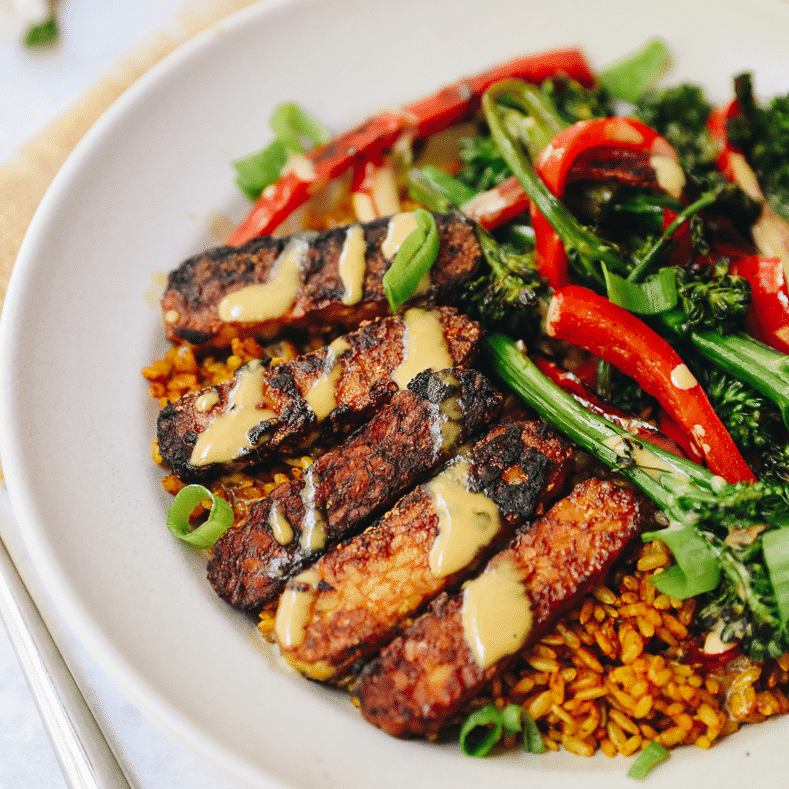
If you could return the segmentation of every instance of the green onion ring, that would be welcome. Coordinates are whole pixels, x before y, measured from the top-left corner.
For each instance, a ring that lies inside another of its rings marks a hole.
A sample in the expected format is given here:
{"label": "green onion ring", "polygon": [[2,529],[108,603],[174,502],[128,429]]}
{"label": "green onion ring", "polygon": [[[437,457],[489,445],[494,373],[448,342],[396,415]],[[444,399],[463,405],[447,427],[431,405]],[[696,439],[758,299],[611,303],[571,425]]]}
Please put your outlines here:
{"label": "green onion ring", "polygon": [[[168,528],[173,535],[197,548],[208,548],[214,545],[221,535],[233,525],[233,511],[229,504],[222,498],[214,494],[202,485],[193,484],[180,489],[168,511],[166,523]],[[194,530],[190,530],[189,518],[198,505],[210,498],[211,506],[208,520]]]}
{"label": "green onion ring", "polygon": [[489,703],[471,713],[465,721],[460,731],[459,743],[462,750],[467,756],[480,757],[487,755],[500,738],[503,729],[502,714],[494,703]]}
{"label": "green onion ring", "polygon": [[416,290],[423,276],[430,270],[438,255],[440,241],[434,216],[428,211],[418,207],[415,211],[417,226],[402,242],[389,269],[385,272],[382,282],[392,313],[396,314],[399,307],[407,301]]}

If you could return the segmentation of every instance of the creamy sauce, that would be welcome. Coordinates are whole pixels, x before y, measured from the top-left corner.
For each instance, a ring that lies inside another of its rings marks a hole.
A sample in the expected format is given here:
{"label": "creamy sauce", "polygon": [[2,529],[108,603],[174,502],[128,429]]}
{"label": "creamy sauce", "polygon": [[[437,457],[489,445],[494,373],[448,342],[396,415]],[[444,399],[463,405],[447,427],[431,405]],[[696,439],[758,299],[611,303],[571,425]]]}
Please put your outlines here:
{"label": "creamy sauce", "polygon": [[400,389],[405,389],[410,381],[421,372],[428,369],[441,370],[454,366],[450,355],[438,313],[412,308],[403,315],[405,327],[402,363],[392,372],[392,377]]}
{"label": "creamy sauce", "polygon": [[501,523],[497,505],[483,493],[475,493],[468,490],[470,467],[468,460],[460,459],[425,486],[439,517],[439,532],[429,553],[429,567],[435,577],[444,577],[467,567],[484,547],[490,544],[501,528]]}
{"label": "creamy sauce", "polygon": [[681,390],[688,390],[693,388],[698,385],[698,382],[689,369],[685,364],[678,364],[671,372],[670,380],[674,387]]}
{"label": "creamy sauce", "polygon": [[276,504],[270,509],[268,524],[277,543],[283,546],[290,544],[293,540],[294,534],[291,524]]}
{"label": "creamy sauce", "polygon": [[287,649],[297,648],[304,640],[308,623],[311,615],[313,602],[316,592],[316,586],[321,579],[316,569],[308,569],[295,577],[288,585],[281,597],[275,618],[274,631],[280,646]]}
{"label": "creamy sauce", "polygon": [[685,175],[681,167],[676,160],[669,156],[657,154],[650,157],[650,165],[654,169],[657,181],[661,188],[677,199],[681,197],[686,183]]}
{"label": "creamy sauce", "polygon": [[464,590],[461,614],[464,636],[479,666],[486,668],[503,658],[516,652],[523,647],[532,629],[533,619],[530,600],[514,564],[509,560],[503,560],[467,584]]}
{"label": "creamy sauce", "polygon": [[316,507],[315,496],[316,492],[313,465],[310,465],[303,474],[304,484],[301,497],[304,509],[304,516],[300,541],[301,548],[311,553],[322,550],[326,544],[326,524],[323,513]]}
{"label": "creamy sauce", "polygon": [[355,305],[361,300],[364,290],[364,281],[367,267],[366,254],[367,248],[363,228],[355,223],[348,228],[339,260],[339,276],[344,288],[342,299],[344,305]]}
{"label": "creamy sauce", "polygon": [[190,459],[192,465],[201,466],[216,462],[227,462],[240,456],[244,451],[253,448],[248,435],[250,431],[261,422],[276,419],[275,412],[261,407],[262,379],[266,367],[258,360],[254,360],[239,371],[235,384],[229,394],[226,411],[217,416],[204,432],[199,435]]}
{"label": "creamy sauce", "polygon": [[220,319],[227,322],[261,322],[282,317],[293,304],[302,285],[301,271],[309,246],[305,239],[295,239],[288,244],[272,267],[271,278],[265,283],[251,285],[229,294],[220,301],[218,311]]}
{"label": "creamy sauce", "polygon": [[417,229],[416,212],[397,213],[390,219],[387,230],[387,234],[381,248],[382,253],[386,259],[393,259],[399,248],[410,233]]}
{"label": "creamy sauce", "polygon": [[313,162],[308,158],[301,154],[295,154],[291,152],[288,156],[287,160],[282,170],[281,175],[283,176],[288,173],[293,173],[299,180],[310,183],[317,180],[317,176]]}
{"label": "creamy sauce", "polygon": [[337,406],[336,396],[337,392],[337,386],[343,371],[343,366],[339,359],[343,353],[350,349],[350,345],[345,338],[339,337],[329,345],[323,373],[314,383],[305,396],[306,401],[314,413],[318,421],[324,420]]}
{"label": "creamy sauce", "polygon": [[214,389],[199,396],[195,402],[195,411],[199,413],[206,413],[219,403],[220,399],[219,393]]}

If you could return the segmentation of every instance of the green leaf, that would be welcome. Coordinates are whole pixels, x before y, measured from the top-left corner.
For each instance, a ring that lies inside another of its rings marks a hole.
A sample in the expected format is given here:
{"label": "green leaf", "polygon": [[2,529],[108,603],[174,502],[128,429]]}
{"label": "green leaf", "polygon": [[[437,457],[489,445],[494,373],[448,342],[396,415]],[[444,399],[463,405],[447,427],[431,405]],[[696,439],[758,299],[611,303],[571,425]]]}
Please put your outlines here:
{"label": "green leaf", "polygon": [[657,82],[669,65],[670,58],[667,46],[662,40],[656,38],[651,40],[634,54],[604,70],[599,76],[600,82],[618,99],[632,103],[636,103],[642,94]]}
{"label": "green leaf", "polygon": [[295,103],[281,103],[275,108],[269,121],[270,126],[277,140],[281,141],[289,151],[296,153],[302,153],[325,142],[329,139],[329,131],[304,109]]}
{"label": "green leaf", "polygon": [[287,159],[287,150],[285,144],[279,140],[275,140],[259,152],[233,162],[233,166],[237,172],[236,182],[238,186],[250,200],[255,200],[267,186],[273,183],[278,179]]}
{"label": "green leaf", "polygon": [[613,302],[636,314],[645,315],[652,315],[662,313],[674,308],[678,301],[678,296],[674,269],[670,267],[660,269],[656,274],[649,276],[641,282],[634,282],[626,279],[608,270],[606,266],[602,264],[607,290],[608,298]]}

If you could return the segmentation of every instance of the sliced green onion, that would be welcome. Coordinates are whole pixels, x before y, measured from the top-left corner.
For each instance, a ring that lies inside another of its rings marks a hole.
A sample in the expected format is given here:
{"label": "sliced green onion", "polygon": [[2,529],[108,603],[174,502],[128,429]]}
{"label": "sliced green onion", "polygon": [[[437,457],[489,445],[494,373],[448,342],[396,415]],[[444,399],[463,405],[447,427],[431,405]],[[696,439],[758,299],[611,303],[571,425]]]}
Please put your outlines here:
{"label": "sliced green onion", "polygon": [[236,171],[236,184],[250,200],[255,200],[267,186],[278,180],[287,160],[287,150],[285,144],[279,140],[275,140],[261,151],[233,162],[233,166]]}
{"label": "sliced green onion", "polygon": [[522,717],[524,737],[524,748],[528,753],[539,754],[546,752],[546,747],[545,742],[535,720],[528,711],[521,708],[522,712],[521,717]]}
{"label": "sliced green onion", "polygon": [[248,198],[252,200],[256,199],[265,188],[278,180],[287,161],[289,153],[300,154],[324,142],[329,138],[328,131],[304,109],[293,103],[284,103],[276,106],[269,120],[269,124],[276,138],[262,150],[232,162],[237,174],[236,183]]}
{"label": "sliced green onion", "polygon": [[439,248],[439,237],[435,219],[431,213],[419,207],[416,211],[417,228],[404,239],[395,256],[393,263],[384,275],[382,282],[392,313],[396,313],[400,306],[406,302],[416,290],[423,277],[430,269],[437,257]]}
{"label": "sliced green onion", "polygon": [[674,308],[678,300],[675,271],[670,267],[662,268],[655,274],[640,282],[634,282],[626,279],[608,270],[606,266],[602,264],[607,290],[608,298],[613,302],[636,314],[643,315],[653,315],[665,312]]}
{"label": "sliced green onion", "polygon": [[634,761],[627,773],[627,777],[639,780],[643,779],[656,767],[666,761],[670,757],[670,752],[664,747],[653,740],[638,756]]}
{"label": "sliced green onion", "polygon": [[720,567],[711,546],[692,524],[687,524],[678,528],[672,527],[662,530],[645,533],[641,538],[645,541],[659,539],[666,544],[674,556],[675,564],[666,571],[651,576],[649,580],[659,591],[675,599],[685,599],[716,589],[720,580]]}
{"label": "sliced green onion", "polygon": [[519,705],[512,703],[504,707],[501,711],[501,718],[504,731],[509,734],[520,732],[523,728],[522,723],[522,715],[524,711]]}
{"label": "sliced green onion", "polygon": [[425,165],[419,171],[424,182],[431,186],[437,193],[458,207],[463,205],[474,197],[477,193],[473,189],[457,179],[432,165]]}
{"label": "sliced green onion", "polygon": [[647,89],[654,85],[669,65],[670,59],[669,52],[665,42],[659,39],[652,39],[643,47],[632,55],[603,71],[599,76],[600,81],[615,98],[632,103],[636,102]]}
{"label": "sliced green onion", "polygon": [[[213,546],[220,536],[233,525],[233,511],[229,504],[202,485],[193,484],[182,488],[176,496],[168,511],[166,523],[168,528],[173,535],[197,548],[207,548]],[[189,517],[201,503],[207,500],[211,500],[211,509],[207,520],[196,529],[190,530]]]}
{"label": "sliced green onion", "polygon": [[45,20],[29,28],[23,39],[24,46],[33,49],[48,46],[56,42],[59,35],[59,29],[56,17],[53,15]]}
{"label": "sliced green onion", "polygon": [[466,720],[460,730],[459,743],[462,750],[467,756],[480,757],[487,755],[500,738],[503,730],[502,714],[494,703],[489,703],[471,713]]}
{"label": "sliced green onion", "polygon": [[297,153],[302,153],[329,140],[329,131],[305,110],[296,103],[280,103],[274,110],[269,121],[270,127],[274,133],[275,138],[283,142],[288,150]]}
{"label": "sliced green onion", "polygon": [[789,620],[789,528],[783,527],[765,533],[762,538],[762,550],[775,596],[777,606],[785,625]]}

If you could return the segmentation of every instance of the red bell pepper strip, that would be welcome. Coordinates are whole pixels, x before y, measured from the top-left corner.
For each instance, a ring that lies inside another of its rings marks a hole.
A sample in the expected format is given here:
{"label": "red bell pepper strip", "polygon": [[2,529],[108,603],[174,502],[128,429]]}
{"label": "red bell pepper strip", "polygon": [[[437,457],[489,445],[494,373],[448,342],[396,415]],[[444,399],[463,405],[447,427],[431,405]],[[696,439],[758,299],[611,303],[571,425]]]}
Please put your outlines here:
{"label": "red bell pepper strip", "polygon": [[588,289],[577,285],[569,285],[556,292],[551,301],[546,319],[546,334],[579,346],[608,362],[633,379],[648,393],[654,396],[671,417],[693,438],[711,471],[730,482],[755,481],[755,477],[711,405],[703,389],[671,346],[632,313]]}
{"label": "red bell pepper strip", "polygon": [[512,176],[491,189],[478,194],[469,201],[460,207],[462,213],[488,230],[494,229],[530,209],[531,202],[517,179]]}
{"label": "red bell pepper strip", "polygon": [[744,192],[762,204],[762,213],[751,229],[754,242],[760,254],[767,257],[779,257],[782,262],[785,276],[789,276],[789,225],[767,202],[754,172],[748,163],[742,151],[731,143],[728,136],[728,120],[739,112],[739,102],[735,99],[727,104],[712,110],[707,122],[707,130],[717,148],[716,164],[721,172],[731,180],[738,184]]}
{"label": "red bell pepper strip", "polygon": [[[664,138],[644,123],[635,119],[615,117],[593,119],[579,122],[560,132],[540,154],[535,164],[537,172],[553,194],[562,200],[567,184],[580,178],[607,179],[658,189],[679,198],[684,186],[684,178],[676,152]],[[568,261],[561,240],[545,218],[540,219],[536,209],[531,212],[535,235],[537,266],[555,289],[569,282]]]}
{"label": "red bell pepper strip", "polygon": [[688,458],[700,465],[704,465],[704,458],[697,446],[690,438],[686,432],[661,408],[658,417],[658,427],[661,432],[680,447]]}
{"label": "red bell pepper strip", "polygon": [[681,457],[688,457],[675,441],[662,433],[652,425],[636,417],[626,413],[599,398],[595,393],[583,384],[579,377],[546,359],[538,358],[533,360],[540,371],[587,409],[615,423],[633,435],[663,450]]}
{"label": "red bell pepper strip", "polygon": [[403,135],[425,137],[447,128],[478,109],[481,95],[489,86],[502,79],[512,77],[538,83],[553,75],[564,73],[587,87],[594,85],[595,78],[583,55],[575,48],[517,58],[473,77],[461,80],[426,98],[408,105],[400,112],[385,111],[301,157],[303,168],[289,170],[275,183],[263,191],[250,213],[229,239],[228,244],[238,245],[258,236],[270,233],[315,191],[333,178],[341,175],[353,166],[376,156],[393,145]]}
{"label": "red bell pepper strip", "polygon": [[730,274],[743,277],[751,284],[752,296],[748,314],[745,321],[745,327],[748,334],[763,343],[784,353],[789,355],[789,292],[781,259],[776,257],[766,257],[753,255],[737,259],[730,266]]}

